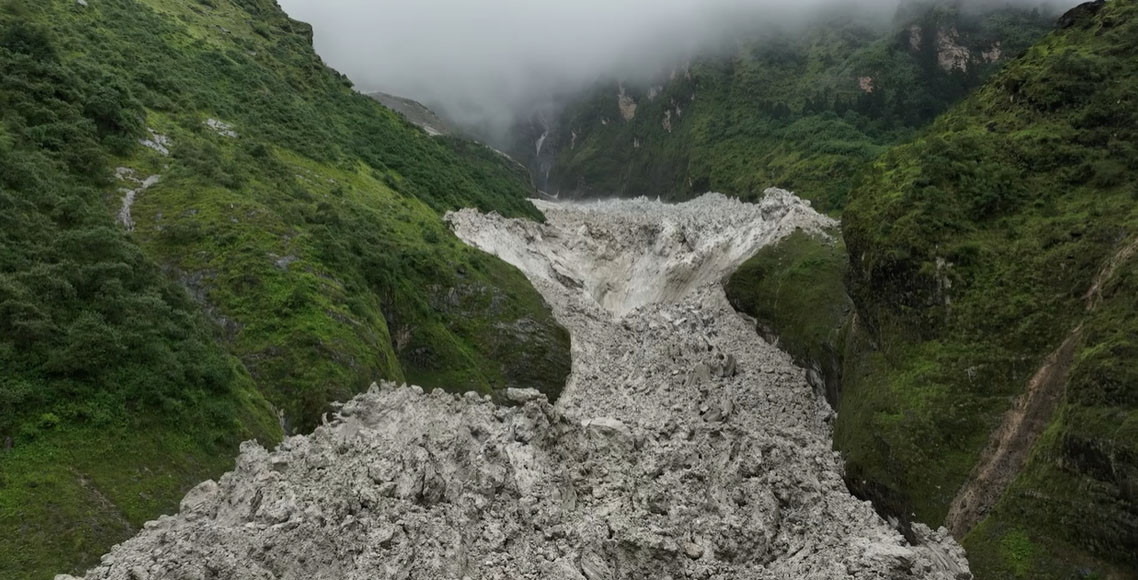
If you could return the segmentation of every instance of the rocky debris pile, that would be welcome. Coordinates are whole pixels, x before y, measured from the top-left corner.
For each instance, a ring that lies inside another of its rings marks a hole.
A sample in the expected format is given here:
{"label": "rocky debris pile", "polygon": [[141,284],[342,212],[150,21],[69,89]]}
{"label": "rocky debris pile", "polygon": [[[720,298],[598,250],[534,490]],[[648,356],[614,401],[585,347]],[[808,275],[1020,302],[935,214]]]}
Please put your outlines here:
{"label": "rocky debris pile", "polygon": [[373,92],[366,95],[378,101],[383,105],[401,115],[409,122],[421,128],[431,136],[448,135],[454,135],[457,131],[441,118],[431,109],[419,102],[406,98],[380,92]]}
{"label": "rocky debris pile", "polygon": [[[848,497],[837,472],[814,466],[831,464],[833,455],[804,432],[751,436],[726,420],[674,421],[647,431],[611,417],[573,422],[534,391],[513,391],[522,406],[502,408],[477,395],[457,396],[385,384],[345,404],[332,422],[306,437],[292,437],[272,452],[247,442],[233,472],[195,487],[183,500],[180,514],[150,522],[137,537],[116,548],[86,577],[116,579],[196,579],[354,578],[606,580],[620,578],[877,578],[952,577],[930,573],[939,564],[926,549],[913,549],[877,520],[871,508]],[[956,558],[949,541],[938,536],[939,545]]]}
{"label": "rocky debris pile", "polygon": [[557,318],[573,335],[573,373],[558,405],[579,420],[617,413],[622,420],[651,426],[677,420],[728,400],[747,411],[748,428],[758,433],[778,425],[797,429],[807,424],[828,446],[830,408],[806,386],[804,376],[787,355],[756,337],[753,324],[734,312],[725,298],[721,281],[762,247],[801,229],[820,233],[835,222],[813,211],[808,203],[783,190],[771,189],[759,204],[748,204],[713,193],[683,204],[670,205],[644,199],[568,204],[536,202],[548,218],[546,225],[465,210],[447,216],[460,238],[520,268],[549,302]]}
{"label": "rocky debris pile", "polygon": [[[829,447],[829,420],[832,413],[787,355],[761,340],[751,322],[731,311],[718,280],[762,245],[801,227],[818,229],[827,222],[794,197],[772,193],[772,203],[746,206],[717,195],[674,207],[644,200],[544,207],[549,223],[540,224],[465,211],[449,217],[460,237],[517,264],[532,280],[573,335],[573,373],[565,392],[554,408],[536,390],[512,389],[506,393],[512,408],[475,395],[424,394],[420,388],[377,387],[344,405],[331,422],[307,437],[290,437],[274,452],[246,443],[235,470],[216,483],[206,482],[187,495],[180,514],[150,523],[88,574],[88,579],[453,578],[454,580],[552,579],[553,580],[688,579],[970,578],[962,550],[944,533],[917,527],[920,543],[911,546],[843,485],[840,458]],[[670,266],[629,270],[625,281],[617,270],[623,253],[640,252],[629,260],[638,265],[653,256]],[[648,284],[655,288],[655,300],[619,284]],[[718,246],[730,259],[710,253],[717,244],[741,238],[745,247]],[[624,299],[608,300],[595,290],[606,282]]]}

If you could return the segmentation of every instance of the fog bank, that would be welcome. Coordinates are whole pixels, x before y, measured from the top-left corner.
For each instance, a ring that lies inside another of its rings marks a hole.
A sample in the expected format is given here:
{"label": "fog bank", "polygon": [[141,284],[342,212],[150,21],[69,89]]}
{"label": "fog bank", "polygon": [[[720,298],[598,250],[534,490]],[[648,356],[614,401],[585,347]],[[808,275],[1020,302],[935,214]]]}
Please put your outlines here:
{"label": "fog bank", "polygon": [[729,35],[731,31],[793,20],[807,14],[826,14],[848,9],[886,19],[895,12],[899,0],[800,0],[794,3],[766,0],[278,0],[291,17],[314,24],[317,51],[333,67],[348,75],[362,92],[381,91],[416,99],[469,126],[504,127],[519,113],[526,114],[553,95],[585,85],[601,75],[651,73],[691,52]]}

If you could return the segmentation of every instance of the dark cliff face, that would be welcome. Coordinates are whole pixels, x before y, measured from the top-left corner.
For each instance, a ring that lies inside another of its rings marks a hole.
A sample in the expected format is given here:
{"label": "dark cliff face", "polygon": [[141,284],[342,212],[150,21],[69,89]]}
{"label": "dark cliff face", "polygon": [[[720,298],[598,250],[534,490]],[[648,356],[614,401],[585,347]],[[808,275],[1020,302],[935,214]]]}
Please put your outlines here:
{"label": "dark cliff face", "polygon": [[551,173],[556,164],[562,146],[561,140],[563,136],[561,126],[564,104],[558,103],[544,106],[526,115],[520,116],[506,134],[505,142],[501,143],[503,150],[529,170],[532,184],[539,192],[555,195],[557,189],[550,181]]}

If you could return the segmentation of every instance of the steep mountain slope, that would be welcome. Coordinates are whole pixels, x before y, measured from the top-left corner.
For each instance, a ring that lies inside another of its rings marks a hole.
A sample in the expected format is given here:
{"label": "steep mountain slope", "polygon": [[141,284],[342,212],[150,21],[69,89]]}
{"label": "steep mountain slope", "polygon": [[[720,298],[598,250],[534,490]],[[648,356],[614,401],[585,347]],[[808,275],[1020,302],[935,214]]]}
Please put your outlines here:
{"label": "steep mountain slope", "polygon": [[853,191],[843,227],[851,256],[850,287],[859,313],[849,345],[836,441],[847,455],[851,480],[881,501],[924,522],[948,521],[964,541],[980,578],[1132,577],[1138,573],[1138,435],[1138,377],[1134,360],[1138,350],[1138,327],[1134,296],[1138,288],[1138,182],[1132,168],[1138,156],[1138,6],[1131,0],[1081,6],[1060,21],[1062,29],[1038,44],[912,143],[896,148],[876,162]]}
{"label": "steep mountain slope", "polygon": [[[543,190],[568,195],[648,195],[680,200],[711,189],[751,200],[772,185],[800,191],[824,211],[841,209],[855,171],[884,151],[884,146],[902,142],[985,79],[1003,60],[1020,52],[1045,32],[1051,21],[1037,12],[1010,7],[980,12],[955,4],[914,2],[903,5],[892,25],[866,21],[855,12],[833,14],[826,20],[796,27],[764,25],[734,42],[726,55],[702,57],[666,73],[655,85],[604,83],[569,106],[557,120],[520,132],[523,143],[510,151],[519,159],[527,159]],[[540,147],[533,145],[544,134]]]}
{"label": "steep mountain slope", "polygon": [[433,138],[361,94],[314,56],[309,26],[289,20],[272,0],[52,0],[0,1],[0,426],[0,578],[42,578],[69,567],[78,570],[157,513],[170,510],[189,487],[230,467],[239,441],[254,437],[270,443],[286,431],[311,429],[334,399],[346,399],[377,379],[413,380],[419,384],[493,393],[513,385],[537,386],[555,398],[569,370],[568,337],[520,271],[462,245],[441,221],[440,212],[463,207],[540,218],[525,198],[530,192],[524,172],[485,147],[450,138]]}

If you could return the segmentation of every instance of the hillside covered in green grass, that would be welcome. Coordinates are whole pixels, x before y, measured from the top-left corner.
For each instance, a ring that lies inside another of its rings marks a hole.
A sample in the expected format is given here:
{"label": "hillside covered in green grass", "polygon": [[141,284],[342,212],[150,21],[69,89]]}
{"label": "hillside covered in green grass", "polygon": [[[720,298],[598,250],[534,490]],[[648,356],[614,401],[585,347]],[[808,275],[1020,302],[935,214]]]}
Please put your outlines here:
{"label": "hillside covered in green grass", "polygon": [[523,170],[482,146],[451,138],[433,138],[354,90],[345,78],[325,66],[311,49],[311,28],[288,18],[272,0],[0,0],[0,578],[29,579],[82,569],[153,516],[173,511],[187,488],[230,468],[240,441],[255,437],[267,443],[317,425],[328,408],[382,378],[490,394],[510,386],[536,386],[555,398],[569,370],[568,336],[524,277],[509,265],[462,245],[441,221],[441,213],[461,206],[538,219]]}
{"label": "hillside covered in green grass", "polygon": [[[847,455],[851,478],[921,521],[952,523],[981,578],[1134,577],[1138,572],[1138,311],[1138,178],[1138,3],[1126,0],[1081,6],[1060,21],[1061,29],[1039,43],[913,141],[879,158],[855,187],[843,221],[851,259],[849,282],[858,315],[850,341],[835,443]],[[1022,462],[1011,462],[1003,474],[978,471],[991,454],[989,439],[1013,404],[1029,411],[1004,451],[1025,450]],[[952,511],[965,484],[992,497],[974,514]]]}
{"label": "hillside covered in green grass", "polygon": [[572,103],[561,113],[538,155],[530,140],[514,148],[519,159],[528,159],[545,191],[568,196],[650,196],[676,200],[713,191],[753,200],[770,185],[797,191],[827,212],[842,209],[855,172],[890,146],[904,141],[979,84],[1008,59],[1027,48],[1049,28],[1054,17],[1032,9],[1011,7],[986,9],[948,2],[910,2],[903,4],[892,22],[884,23],[863,16],[853,7],[796,26],[764,24],[734,40],[726,54],[703,56],[667,72],[655,83],[603,83]]}

